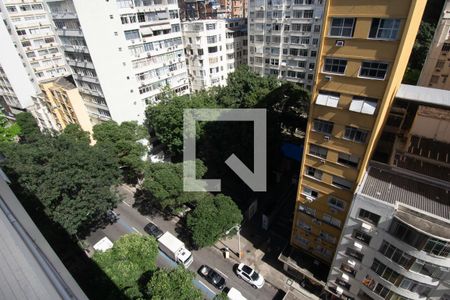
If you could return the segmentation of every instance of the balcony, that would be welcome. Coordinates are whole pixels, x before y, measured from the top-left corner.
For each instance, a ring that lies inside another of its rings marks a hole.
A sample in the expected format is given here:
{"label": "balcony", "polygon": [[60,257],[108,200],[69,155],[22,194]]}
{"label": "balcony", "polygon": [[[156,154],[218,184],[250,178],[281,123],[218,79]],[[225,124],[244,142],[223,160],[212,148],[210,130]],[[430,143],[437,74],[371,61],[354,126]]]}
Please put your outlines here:
{"label": "balcony", "polygon": [[82,28],[76,29],[65,29],[57,28],[56,30],[56,34],[59,36],[77,37],[83,37],[83,33],[81,29]]}
{"label": "balcony", "polygon": [[52,12],[51,15],[53,19],[77,19],[77,14],[73,12]]}
{"label": "balcony", "polygon": [[74,73],[73,76],[76,79],[80,81],[83,81],[96,84],[99,84],[99,81],[97,77],[88,76]]}
{"label": "balcony", "polygon": [[63,45],[64,52],[65,51],[70,52],[85,53],[89,53],[88,48],[86,46],[74,45]]}
{"label": "balcony", "polygon": [[70,66],[72,66],[84,68],[94,69],[94,67],[93,63],[85,60],[86,61],[77,61],[72,59],[68,59],[67,61]]}

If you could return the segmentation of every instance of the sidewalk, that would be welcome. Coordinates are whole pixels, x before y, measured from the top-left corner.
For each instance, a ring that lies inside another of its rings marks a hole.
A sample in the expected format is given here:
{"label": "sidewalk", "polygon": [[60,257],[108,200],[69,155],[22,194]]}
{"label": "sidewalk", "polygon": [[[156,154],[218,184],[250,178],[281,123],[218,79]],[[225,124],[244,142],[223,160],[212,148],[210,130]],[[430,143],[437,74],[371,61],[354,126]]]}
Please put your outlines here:
{"label": "sidewalk", "polygon": [[[218,241],[214,246],[223,255],[223,249],[228,246],[230,253],[230,259],[238,263],[244,263],[254,268],[264,277],[265,281],[274,287],[282,290],[286,292],[291,291],[289,294],[289,299],[297,299],[307,300],[311,299],[311,294],[301,288],[301,293],[295,293],[295,297],[291,298],[293,289],[298,290],[299,285],[294,282],[290,278],[272,265],[278,265],[281,269],[282,265],[277,258],[284,245],[283,243],[275,243],[278,241],[270,241],[274,238],[268,233],[253,227],[255,226],[250,224],[243,226],[243,233],[240,237],[241,249],[241,258],[238,257],[238,252],[239,246],[238,235]],[[250,236],[253,241],[249,241],[245,236]],[[273,250],[272,244],[279,246]]]}

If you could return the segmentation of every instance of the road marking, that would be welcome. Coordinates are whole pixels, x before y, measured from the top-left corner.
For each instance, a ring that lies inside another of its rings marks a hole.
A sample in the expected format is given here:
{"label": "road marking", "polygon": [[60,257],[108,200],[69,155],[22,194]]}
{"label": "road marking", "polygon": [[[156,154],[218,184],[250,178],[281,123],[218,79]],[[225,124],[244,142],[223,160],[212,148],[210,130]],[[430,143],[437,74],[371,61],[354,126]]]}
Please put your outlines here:
{"label": "road marking", "polygon": [[226,278],[228,279],[229,277],[225,274],[216,268],[215,269],[216,271],[221,274]]}
{"label": "road marking", "polygon": [[132,229],[136,232],[140,234],[140,233],[136,228],[131,226]]}
{"label": "road marking", "polygon": [[125,201],[122,201],[124,204],[130,207],[132,206]]}

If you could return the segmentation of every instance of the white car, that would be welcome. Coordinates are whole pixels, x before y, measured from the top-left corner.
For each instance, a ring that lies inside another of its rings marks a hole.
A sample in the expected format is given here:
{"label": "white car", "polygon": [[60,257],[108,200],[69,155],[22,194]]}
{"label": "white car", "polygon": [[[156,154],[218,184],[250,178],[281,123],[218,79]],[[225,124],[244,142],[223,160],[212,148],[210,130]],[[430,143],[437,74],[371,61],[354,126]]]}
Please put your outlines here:
{"label": "white car", "polygon": [[263,276],[259,274],[253,269],[245,264],[241,263],[242,264],[239,264],[236,270],[237,276],[250,284],[255,288],[262,288],[265,282]]}

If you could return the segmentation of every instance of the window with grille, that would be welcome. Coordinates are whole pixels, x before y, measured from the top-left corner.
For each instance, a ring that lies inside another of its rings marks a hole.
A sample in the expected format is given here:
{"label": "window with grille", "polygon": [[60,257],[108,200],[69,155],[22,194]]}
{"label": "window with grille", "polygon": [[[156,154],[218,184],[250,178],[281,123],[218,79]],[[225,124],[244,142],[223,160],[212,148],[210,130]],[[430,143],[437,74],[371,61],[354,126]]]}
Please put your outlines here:
{"label": "window with grille", "polygon": [[323,133],[327,134],[331,134],[333,129],[334,123],[332,122],[322,120],[318,119],[315,119],[313,125],[313,129],[314,131]]}
{"label": "window with grille", "polygon": [[396,40],[398,37],[400,26],[400,19],[387,19],[373,18],[372,21],[371,28],[369,34],[369,38],[374,39],[392,40]]}
{"label": "window with grille", "polygon": [[368,132],[368,131],[360,129],[350,126],[346,126],[345,128],[344,139],[345,139],[360,143],[365,143],[369,133]]}
{"label": "window with grille", "polygon": [[315,168],[308,166],[307,167],[305,171],[305,175],[316,178],[316,179],[321,180],[322,178],[323,172]]}
{"label": "window with grille", "polygon": [[325,61],[323,69],[324,72],[335,73],[340,74],[344,74],[345,72],[346,67],[347,63],[347,60],[343,59],[331,58],[326,58]]}
{"label": "window with grille", "polygon": [[348,154],[343,153],[339,153],[337,162],[341,164],[355,168],[357,168],[359,163],[359,158],[355,156]]}
{"label": "window with grille", "polygon": [[320,157],[326,159],[328,151],[327,149],[313,144],[310,144],[309,150],[309,154]]}
{"label": "window with grille", "polygon": [[379,79],[385,79],[388,67],[388,64],[379,62],[362,62],[359,74],[360,77]]}
{"label": "window with grille", "polygon": [[332,20],[330,28],[329,36],[334,37],[353,37],[355,21],[355,18],[332,18]]}

